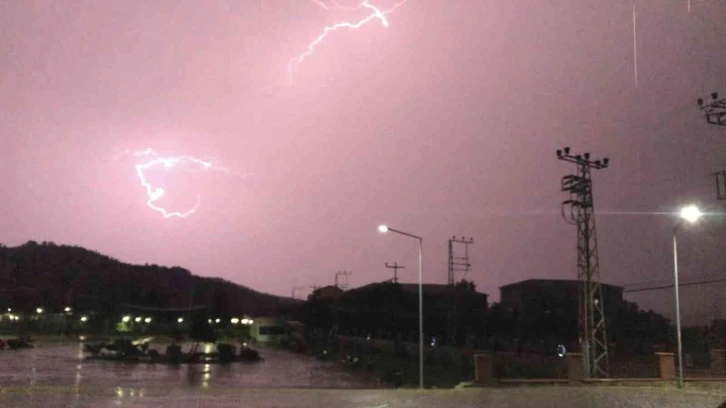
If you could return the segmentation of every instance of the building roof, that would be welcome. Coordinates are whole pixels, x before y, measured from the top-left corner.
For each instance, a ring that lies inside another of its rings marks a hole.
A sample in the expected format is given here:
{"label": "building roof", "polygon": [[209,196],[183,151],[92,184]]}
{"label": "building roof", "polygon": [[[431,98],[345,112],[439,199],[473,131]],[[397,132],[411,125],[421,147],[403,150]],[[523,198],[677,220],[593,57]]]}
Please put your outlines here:
{"label": "building roof", "polygon": [[[423,293],[431,295],[441,295],[456,292],[457,289],[447,284],[422,284]],[[390,285],[390,282],[375,282],[351,290],[351,292],[370,290],[381,287],[384,285]],[[418,293],[419,283],[399,283],[401,289],[406,292],[411,292]],[[476,291],[477,294],[488,296],[488,294]]]}
{"label": "building roof", "polygon": [[[563,287],[578,286],[578,280],[556,279],[528,279],[522,281],[511,283],[506,285],[500,286],[500,289],[519,287],[548,286],[558,286]],[[601,283],[602,286],[623,290],[622,286],[611,285],[605,283]]]}

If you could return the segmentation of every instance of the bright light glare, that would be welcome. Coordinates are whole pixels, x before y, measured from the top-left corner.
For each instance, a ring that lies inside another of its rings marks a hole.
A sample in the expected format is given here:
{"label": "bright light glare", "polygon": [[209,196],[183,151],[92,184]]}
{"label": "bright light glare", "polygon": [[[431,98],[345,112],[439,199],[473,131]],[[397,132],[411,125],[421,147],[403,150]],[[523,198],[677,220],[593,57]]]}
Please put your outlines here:
{"label": "bright light glare", "polygon": [[37,308],[36,311],[38,314],[42,314],[43,313],[43,309],[41,308]]}
{"label": "bright light glare", "polygon": [[249,319],[248,322],[249,325],[252,325],[254,321],[251,319]]}
{"label": "bright light glare", "polygon": [[231,321],[232,324],[237,324],[239,323],[239,319],[237,318],[232,318]]}
{"label": "bright light glare", "polygon": [[180,317],[180,318],[177,319],[178,324],[179,323],[183,323],[184,319]]}
{"label": "bright light glare", "polygon": [[248,325],[249,320],[245,318],[244,317],[241,321],[241,323],[246,325],[247,323]]}
{"label": "bright light glare", "polygon": [[70,312],[71,310],[71,308],[69,307],[65,307],[64,311],[66,312]]}
{"label": "bright light glare", "polygon": [[137,317],[133,320],[135,320],[135,322],[140,322],[142,318],[141,317]]}
{"label": "bright light glare", "polygon": [[130,316],[124,316],[122,319],[123,322],[129,322],[131,318]]}
{"label": "bright light glare", "polygon": [[681,217],[691,223],[695,222],[703,215],[699,209],[693,205],[685,207],[681,210],[680,215]]}
{"label": "bright light glare", "polygon": [[83,316],[80,318],[81,322],[85,322],[89,319],[85,316]]}
{"label": "bright light glare", "polygon": [[389,228],[385,225],[380,225],[378,228],[379,231],[383,233],[385,233],[389,231]]}
{"label": "bright light glare", "polygon": [[149,323],[153,320],[149,317],[148,317],[145,319],[145,323]]}

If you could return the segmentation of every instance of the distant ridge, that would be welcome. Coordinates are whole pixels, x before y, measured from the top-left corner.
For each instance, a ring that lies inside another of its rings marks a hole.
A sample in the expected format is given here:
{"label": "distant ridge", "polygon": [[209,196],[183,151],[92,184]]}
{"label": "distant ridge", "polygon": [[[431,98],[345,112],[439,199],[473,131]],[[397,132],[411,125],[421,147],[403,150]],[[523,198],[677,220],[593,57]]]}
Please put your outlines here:
{"label": "distant ridge", "polygon": [[31,310],[39,307],[58,312],[68,305],[78,311],[85,310],[102,313],[110,311],[121,305],[132,305],[150,308],[175,309],[206,307],[216,314],[246,314],[256,316],[274,314],[297,302],[292,299],[259,292],[223,279],[196,276],[186,269],[177,266],[165,267],[154,265],[132,265],[78,246],[57,245],[51,242],[39,243],[31,241],[16,247],[0,246],[0,307]]}

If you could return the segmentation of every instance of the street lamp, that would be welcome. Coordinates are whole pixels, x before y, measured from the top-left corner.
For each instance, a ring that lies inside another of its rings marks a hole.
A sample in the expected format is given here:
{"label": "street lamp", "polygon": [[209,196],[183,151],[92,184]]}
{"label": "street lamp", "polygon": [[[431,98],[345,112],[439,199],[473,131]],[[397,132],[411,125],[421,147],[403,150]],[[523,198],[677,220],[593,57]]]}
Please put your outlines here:
{"label": "street lamp", "polygon": [[678,229],[684,222],[695,223],[702,215],[701,211],[694,205],[690,205],[681,209],[680,214],[681,220],[673,227],[673,235],[674,273],[674,280],[676,311],[677,337],[677,347],[679,372],[678,373],[678,387],[683,388],[683,371],[682,348],[680,314],[679,293],[679,281],[678,266],[677,243],[677,233]]}
{"label": "street lamp", "polygon": [[231,321],[232,324],[237,324],[239,323],[239,319],[237,318],[232,318]]}
{"label": "street lamp", "polygon": [[423,299],[422,276],[422,252],[423,240],[421,237],[398,230],[389,227],[385,225],[379,225],[378,230],[382,233],[393,232],[412,238],[419,240],[418,269],[418,279],[419,311],[419,388],[424,389],[424,350],[423,327]]}
{"label": "street lamp", "polygon": [[180,317],[180,318],[177,319],[177,322],[181,324],[182,322],[183,324],[184,319]]}
{"label": "street lamp", "polygon": [[41,308],[37,308],[36,311],[38,314],[42,314],[43,313],[43,309]]}

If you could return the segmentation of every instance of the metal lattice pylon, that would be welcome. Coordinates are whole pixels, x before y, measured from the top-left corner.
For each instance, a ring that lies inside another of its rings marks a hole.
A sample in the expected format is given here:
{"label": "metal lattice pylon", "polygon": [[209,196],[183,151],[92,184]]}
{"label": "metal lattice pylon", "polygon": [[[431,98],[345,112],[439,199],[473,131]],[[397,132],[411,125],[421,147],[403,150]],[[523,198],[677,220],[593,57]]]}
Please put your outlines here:
{"label": "metal lattice pylon", "polygon": [[[726,98],[720,99],[717,92],[713,92],[711,95],[712,100],[709,104],[704,104],[704,100],[700,97],[697,101],[698,105],[703,112],[708,123],[713,125],[726,126]],[[717,192],[717,200],[726,200],[726,171],[721,171],[712,174],[716,177]]]}
{"label": "metal lattice pylon", "polygon": [[599,262],[594,208],[592,190],[591,169],[602,169],[608,167],[610,159],[590,160],[590,153],[574,156],[570,154],[570,148],[557,151],[558,159],[577,164],[577,174],[564,176],[561,182],[562,191],[569,192],[570,198],[562,203],[562,213],[565,221],[577,227],[578,272],[579,292],[579,323],[580,343],[582,348],[584,372],[587,378],[608,378],[609,372],[608,345],[604,306],[599,276]]}

